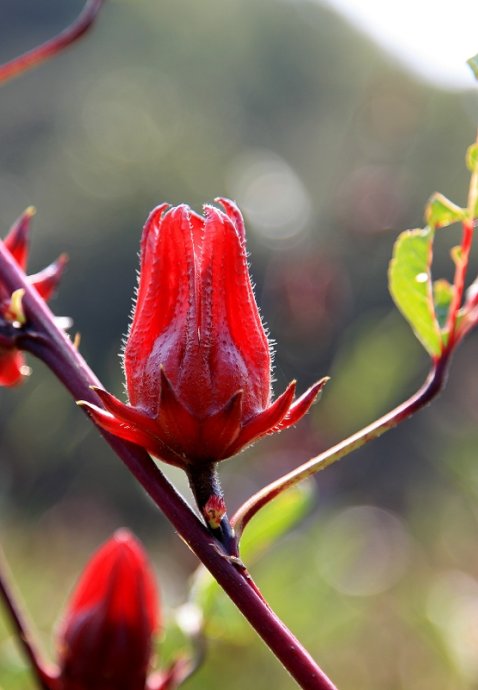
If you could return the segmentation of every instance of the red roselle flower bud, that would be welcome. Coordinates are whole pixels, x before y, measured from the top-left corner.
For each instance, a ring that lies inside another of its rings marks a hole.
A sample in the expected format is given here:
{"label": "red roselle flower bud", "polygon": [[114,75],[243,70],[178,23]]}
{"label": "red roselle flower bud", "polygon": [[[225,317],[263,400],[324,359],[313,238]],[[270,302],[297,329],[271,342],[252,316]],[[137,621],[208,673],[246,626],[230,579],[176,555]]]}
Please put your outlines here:
{"label": "red roselle flower bud", "polygon": [[[24,356],[15,346],[14,339],[2,338],[0,342],[0,386],[12,386],[18,384],[29,370],[25,363]],[[5,246],[22,269],[26,269],[28,255],[31,219],[36,212],[33,208],[29,206],[12,227],[4,241]],[[66,255],[62,255],[56,261],[40,272],[28,277],[29,282],[34,286],[43,299],[48,300],[54,292],[60,280],[67,261]],[[9,325],[16,324],[20,326],[24,325],[25,319],[21,303],[22,295],[20,290],[11,295],[0,282],[0,327],[2,322]]]}
{"label": "red roselle flower bud", "polygon": [[99,549],[87,565],[74,593],[60,631],[60,673],[58,690],[145,690],[146,680],[152,649],[152,637],[158,625],[158,607],[157,594],[154,578],[142,547],[128,531],[120,530],[105,544]]}
{"label": "red roselle flower bud", "polygon": [[86,404],[95,421],[108,431],[144,447],[153,455],[173,465],[185,468],[193,464],[214,462],[230,457],[252,442],[266,434],[286,428],[296,423],[308,410],[327,380],[322,378],[294,403],[295,382],[291,383],[283,394],[271,403],[271,364],[270,347],[255,301],[248,271],[244,227],[241,214],[233,202],[220,199],[224,212],[212,206],[205,206],[205,218],[196,214],[185,205],[168,209],[167,203],[157,207],[148,218],[142,237],[139,288],[133,319],[124,353],[124,367],[130,404],[126,405],[104,390],[97,390],[107,410]]}
{"label": "red roselle flower bud", "polygon": [[230,200],[218,199],[223,209],[205,205],[204,216],[197,215],[186,205],[170,208],[164,203],[150,214],[143,231],[138,295],[124,354],[124,367],[130,404],[126,405],[106,391],[96,390],[107,410],[84,402],[94,420],[107,431],[143,447],[154,456],[186,470],[202,513],[210,497],[221,493],[214,474],[214,463],[229,457],[264,435],[284,429],[296,423],[308,410],[327,380],[322,378],[295,402],[295,381],[275,400],[271,402],[271,358],[270,347],[256,304],[248,271],[244,223],[238,207]]}

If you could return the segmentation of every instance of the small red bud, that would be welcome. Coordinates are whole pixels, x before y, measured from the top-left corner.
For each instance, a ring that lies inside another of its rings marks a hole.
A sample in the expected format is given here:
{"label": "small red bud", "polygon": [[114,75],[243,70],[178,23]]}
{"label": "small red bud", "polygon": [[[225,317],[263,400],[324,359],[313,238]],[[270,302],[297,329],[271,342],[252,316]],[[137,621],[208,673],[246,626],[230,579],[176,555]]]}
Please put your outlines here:
{"label": "small red bud", "polygon": [[213,530],[219,528],[222,520],[226,512],[226,505],[224,499],[221,497],[213,494],[206,503],[203,509],[203,514],[207,523]]}
{"label": "small red bud", "polygon": [[95,553],[84,571],[71,600],[59,634],[60,656],[60,679],[59,690],[145,690],[146,680],[152,649],[152,637],[158,625],[158,602],[154,578],[142,547],[128,531],[121,530]]}

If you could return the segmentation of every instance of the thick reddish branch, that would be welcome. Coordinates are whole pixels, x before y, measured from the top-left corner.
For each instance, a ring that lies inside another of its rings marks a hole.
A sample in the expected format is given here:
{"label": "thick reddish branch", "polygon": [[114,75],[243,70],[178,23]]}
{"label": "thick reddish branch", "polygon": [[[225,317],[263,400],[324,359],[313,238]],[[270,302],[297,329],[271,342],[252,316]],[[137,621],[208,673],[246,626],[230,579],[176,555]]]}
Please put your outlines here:
{"label": "thick reddish branch", "polygon": [[[335,690],[333,684],[298,641],[261,598],[238,567],[225,554],[218,542],[212,543],[211,535],[144,450],[102,431],[106,440],[173,525],[183,539],[202,562],[299,685],[306,690]],[[20,340],[21,346],[44,361],[76,400],[83,399],[101,406],[100,399],[90,386],[98,386],[99,382],[67,337],[56,325],[51,311],[28,282],[24,274],[0,241],[0,280],[10,293],[19,288],[25,289],[23,304],[28,326]]]}
{"label": "thick reddish branch", "polygon": [[73,43],[77,40],[90,29],[102,5],[104,0],[88,0],[83,10],[77,18],[69,27],[53,38],[0,66],[0,83],[3,83],[38,65],[57,54]]}

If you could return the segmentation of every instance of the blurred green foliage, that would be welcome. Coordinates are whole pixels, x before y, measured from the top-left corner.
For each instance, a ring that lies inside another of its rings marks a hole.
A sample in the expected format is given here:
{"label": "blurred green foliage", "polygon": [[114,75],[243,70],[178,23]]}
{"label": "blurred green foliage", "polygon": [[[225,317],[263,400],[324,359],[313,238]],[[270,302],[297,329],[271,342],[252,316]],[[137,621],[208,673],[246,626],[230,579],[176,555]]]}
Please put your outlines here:
{"label": "blurred green foliage", "polygon": [[[232,509],[261,485],[367,423],[413,392],[426,373],[427,358],[387,296],[387,266],[398,231],[422,225],[425,201],[435,189],[464,205],[468,176],[462,159],[476,127],[476,94],[440,91],[414,80],[329,9],[307,0],[206,0],[109,0],[93,32],[64,55],[2,88],[0,106],[0,219],[4,232],[29,203],[37,206],[31,264],[33,272],[66,250],[72,261],[52,308],[72,317],[82,336],[81,350],[108,388],[121,395],[122,383],[118,353],[128,323],[141,227],[150,209],[162,201],[191,203],[195,208],[219,195],[235,197],[245,214],[258,300],[277,347],[275,374],[278,388],[296,376],[301,390],[325,373],[333,376],[319,403],[297,429],[263,441],[221,468],[227,499]],[[342,690],[470,690],[478,684],[478,564],[475,547],[478,486],[478,375],[475,337],[471,336],[455,358],[445,394],[416,418],[322,474],[317,511],[252,569],[267,597]],[[54,623],[88,554],[117,527],[126,523],[143,538],[157,567],[167,611],[184,601],[194,561],[65,393],[39,362],[31,362],[33,374],[23,387],[0,393],[0,532],[15,578],[45,646],[53,654]],[[187,688],[291,688],[293,684],[251,632],[224,640],[218,631],[203,669]],[[57,32],[81,9],[81,1],[4,0],[0,25],[0,59],[7,59]],[[1,627],[0,688],[30,690],[28,675],[5,626]],[[453,228],[438,241],[437,270],[447,278],[453,269],[447,251],[458,239]],[[172,470],[175,482],[185,490],[184,478]]]}

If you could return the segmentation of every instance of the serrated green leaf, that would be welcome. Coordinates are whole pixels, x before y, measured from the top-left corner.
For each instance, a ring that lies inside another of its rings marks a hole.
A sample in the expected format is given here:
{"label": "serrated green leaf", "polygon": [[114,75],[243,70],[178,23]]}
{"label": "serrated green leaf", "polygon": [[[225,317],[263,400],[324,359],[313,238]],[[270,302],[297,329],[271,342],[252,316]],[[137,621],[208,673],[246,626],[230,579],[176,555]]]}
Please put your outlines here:
{"label": "serrated green leaf", "polygon": [[466,215],[466,211],[452,202],[440,193],[434,193],[429,200],[425,210],[425,218],[428,225],[434,228],[446,226],[456,222],[462,221]]}
{"label": "serrated green leaf", "polygon": [[[278,496],[262,509],[247,527],[241,540],[241,558],[248,564],[261,555],[281,536],[299,522],[309,509],[313,501],[314,484],[311,479],[293,487]],[[222,637],[240,644],[249,641],[250,628],[223,592],[214,579],[204,568],[200,567],[195,575],[191,592],[191,600],[203,610],[207,634],[217,637]]]}
{"label": "serrated green leaf", "polygon": [[478,54],[467,60],[467,63],[473,72],[474,76],[478,81]]}
{"label": "serrated green leaf", "polygon": [[434,232],[432,228],[427,227],[423,229],[408,230],[400,234],[394,246],[393,256],[389,268],[389,289],[395,304],[410,324],[415,334],[424,347],[431,356],[439,356],[442,348],[442,339],[440,329],[434,309],[430,270],[433,246]]}
{"label": "serrated green leaf", "polygon": [[474,143],[468,147],[466,154],[466,164],[468,169],[472,172],[478,172],[478,144]]}
{"label": "serrated green leaf", "polygon": [[453,298],[454,290],[453,286],[446,280],[441,279],[434,282],[433,287],[433,296],[435,308],[435,312],[440,328],[443,329],[446,325],[448,317],[449,308]]}

